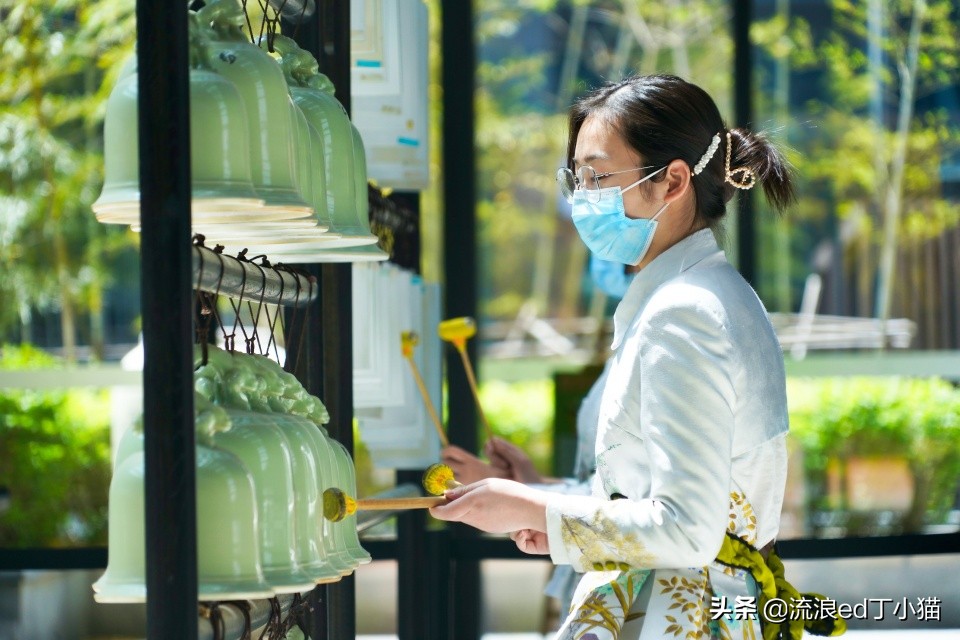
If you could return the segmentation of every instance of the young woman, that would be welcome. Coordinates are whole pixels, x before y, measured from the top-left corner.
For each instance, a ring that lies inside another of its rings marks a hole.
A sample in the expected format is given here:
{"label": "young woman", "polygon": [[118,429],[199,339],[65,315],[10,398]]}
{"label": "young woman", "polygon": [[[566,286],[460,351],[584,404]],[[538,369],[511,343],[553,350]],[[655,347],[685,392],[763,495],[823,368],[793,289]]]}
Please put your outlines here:
{"label": "young woman", "polygon": [[786,160],[766,139],[744,129],[727,129],[713,100],[702,89],[675,76],[638,76],[604,87],[582,99],[571,109],[567,166],[557,173],[561,189],[572,204],[574,224],[587,247],[600,257],[640,269],[615,312],[612,364],[601,398],[595,453],[598,480],[591,496],[553,494],[502,478],[485,479],[448,492],[448,504],[430,510],[436,518],[467,523],[487,532],[508,533],[523,552],[551,555],[553,562],[585,571],[558,639],[762,638],[760,606],[778,595],[772,575],[783,568],[769,550],[777,534],[786,477],[786,434],[788,426],[783,359],[776,337],[759,298],[719,249],[715,237],[733,194],[759,184],[774,207],[782,211],[794,197]]}

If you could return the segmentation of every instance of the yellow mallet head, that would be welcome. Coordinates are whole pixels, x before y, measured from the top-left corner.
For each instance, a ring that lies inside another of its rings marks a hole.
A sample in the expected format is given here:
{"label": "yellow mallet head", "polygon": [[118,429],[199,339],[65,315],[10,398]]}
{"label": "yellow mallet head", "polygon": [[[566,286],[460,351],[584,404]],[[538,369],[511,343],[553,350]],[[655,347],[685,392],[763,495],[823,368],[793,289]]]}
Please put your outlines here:
{"label": "yellow mallet head", "polygon": [[464,344],[466,340],[475,335],[477,331],[477,327],[473,318],[469,317],[459,317],[441,321],[438,326],[438,332],[441,339],[445,341],[451,342],[458,346]]}
{"label": "yellow mallet head", "polygon": [[422,484],[424,488],[429,494],[437,496],[443,495],[445,490],[461,486],[461,483],[454,478],[454,473],[450,467],[442,463],[435,463],[425,470],[422,480]]}
{"label": "yellow mallet head", "polygon": [[323,492],[323,514],[325,518],[333,522],[338,522],[342,520],[346,517],[355,513],[357,509],[356,501],[338,488],[332,487]]}
{"label": "yellow mallet head", "polygon": [[416,332],[410,331],[403,331],[401,335],[402,351],[404,357],[412,357],[414,348],[419,344],[419,336]]}

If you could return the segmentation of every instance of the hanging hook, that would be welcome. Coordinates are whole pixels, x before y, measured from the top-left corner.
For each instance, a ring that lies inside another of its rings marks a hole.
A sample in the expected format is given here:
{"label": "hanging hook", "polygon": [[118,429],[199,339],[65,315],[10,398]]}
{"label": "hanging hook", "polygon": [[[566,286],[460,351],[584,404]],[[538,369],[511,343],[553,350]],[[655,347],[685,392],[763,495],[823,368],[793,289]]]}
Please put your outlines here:
{"label": "hanging hook", "polygon": [[276,333],[276,324],[283,314],[283,306],[285,285],[284,274],[277,266],[270,267],[280,280],[280,289],[274,319],[271,321],[268,308],[265,312],[270,330],[270,337],[266,349],[266,356],[268,354],[272,343],[276,360],[281,365],[277,346]]}
{"label": "hanging hook", "polygon": [[224,246],[219,244],[214,247],[213,252],[217,257],[219,262],[220,268],[219,276],[217,280],[216,288],[212,302],[211,307],[213,314],[224,337],[224,349],[228,351],[232,351],[232,347],[228,349],[227,344],[227,337],[228,335],[217,307],[219,299],[221,288],[225,274],[226,267],[223,257]]}
{"label": "hanging hook", "polygon": [[[195,317],[195,340],[199,343],[201,352],[201,361],[200,366],[206,366],[208,362],[208,350],[207,339],[209,328],[209,310],[206,305],[202,287],[205,264],[204,256],[200,248],[203,242],[203,236],[198,234],[194,238],[194,246],[199,262],[198,277],[195,289],[195,309],[199,306],[199,317]],[[206,320],[203,316],[207,316]]]}
{"label": "hanging hook", "polygon": [[260,271],[261,277],[261,285],[260,298],[255,316],[252,307],[252,302],[248,300],[247,304],[253,325],[252,330],[252,334],[247,340],[247,354],[254,354],[254,343],[260,350],[260,354],[263,355],[262,346],[259,339],[259,318],[264,306],[267,280],[266,273],[263,267],[252,261],[260,258],[266,262],[266,256],[260,255],[250,259],[250,263]]}
{"label": "hanging hook", "polygon": [[235,339],[238,326],[243,334],[246,341],[247,338],[246,330],[241,320],[242,304],[245,296],[247,279],[246,262],[247,262],[246,255],[247,249],[243,249],[235,259],[239,264],[241,269],[242,275],[239,298],[235,303],[231,297],[230,302],[235,313],[235,317],[232,332],[229,336],[229,351],[233,352],[235,349]]}

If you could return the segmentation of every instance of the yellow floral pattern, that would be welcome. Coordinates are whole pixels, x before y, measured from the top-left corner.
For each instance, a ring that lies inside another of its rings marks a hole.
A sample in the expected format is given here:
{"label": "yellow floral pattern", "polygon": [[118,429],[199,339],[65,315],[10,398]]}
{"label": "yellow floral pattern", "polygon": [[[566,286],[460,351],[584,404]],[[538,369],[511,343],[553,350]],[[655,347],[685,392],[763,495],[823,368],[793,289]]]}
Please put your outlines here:
{"label": "yellow floral pattern", "polygon": [[[608,519],[598,514],[590,519],[571,516],[561,516],[563,543],[580,549],[584,565],[593,568],[593,588],[588,588],[557,636],[558,640],[632,640],[636,638],[672,638],[678,640],[757,640],[759,626],[756,620],[735,618],[731,610],[716,619],[711,615],[715,597],[725,597],[731,604],[737,595],[744,595],[748,572],[715,562],[706,567],[674,570],[652,570],[637,568],[654,566],[654,557],[634,535],[626,534]],[[757,536],[757,518],[746,496],[737,490],[730,493],[728,531],[754,544]]]}
{"label": "yellow floral pattern", "polygon": [[634,533],[625,534],[614,522],[597,514],[589,521],[581,517],[569,516],[561,516],[561,534],[565,545],[574,545],[581,550],[584,566],[594,566],[598,564],[607,569],[607,563],[615,559],[633,567],[648,567],[653,565],[655,558],[646,548]]}
{"label": "yellow floral pattern", "polygon": [[696,581],[683,577],[674,576],[669,579],[661,579],[657,581],[661,595],[668,595],[672,602],[667,609],[672,613],[664,616],[668,624],[664,631],[667,637],[681,638],[688,640],[709,637],[709,627],[705,614],[709,607],[709,600],[705,601],[708,596],[707,589],[707,575],[706,570],[701,570],[700,579]]}
{"label": "yellow floral pattern", "polygon": [[566,637],[578,640],[598,636],[591,632],[603,629],[608,633],[611,640],[619,640],[621,630],[626,623],[645,616],[645,611],[631,611],[641,589],[650,573],[650,570],[629,570],[620,573],[615,579],[593,591],[575,611],[572,625],[568,626]]}
{"label": "yellow floral pattern", "polygon": [[742,538],[750,544],[755,546],[757,534],[757,520],[752,507],[744,494],[736,491],[730,493],[730,506],[728,526],[728,532]]}

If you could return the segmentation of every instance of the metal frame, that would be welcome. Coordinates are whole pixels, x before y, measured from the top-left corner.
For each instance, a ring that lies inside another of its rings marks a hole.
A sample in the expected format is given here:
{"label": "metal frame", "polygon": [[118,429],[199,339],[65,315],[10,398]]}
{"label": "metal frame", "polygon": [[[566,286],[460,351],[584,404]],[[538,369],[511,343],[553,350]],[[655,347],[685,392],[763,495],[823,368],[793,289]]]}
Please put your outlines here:
{"label": "metal frame", "polygon": [[[456,276],[456,284],[446,281],[444,287],[444,313],[446,318],[477,315],[476,179],[475,122],[474,95],[475,91],[476,57],[473,2],[469,0],[441,0],[442,40],[443,129],[442,134],[444,213],[443,229],[444,271],[448,278]],[[481,598],[479,561],[450,553],[448,590],[453,595],[443,613],[451,619],[439,625],[450,632],[436,637],[463,640],[479,640],[481,623],[479,602]],[[475,453],[477,445],[477,413],[466,376],[456,353],[449,349],[446,364],[450,416],[449,439],[453,443]],[[451,546],[466,544],[478,537],[477,531],[461,524],[449,527]],[[466,344],[472,361],[476,362],[476,340]]]}
{"label": "metal frame", "polygon": [[145,476],[146,528],[147,636],[152,639],[170,638],[196,640],[198,634],[195,441],[194,435],[191,245],[191,190],[187,5],[136,0],[138,66],[139,154],[141,201],[141,302],[144,343],[144,442]]}

